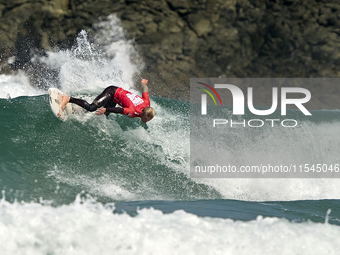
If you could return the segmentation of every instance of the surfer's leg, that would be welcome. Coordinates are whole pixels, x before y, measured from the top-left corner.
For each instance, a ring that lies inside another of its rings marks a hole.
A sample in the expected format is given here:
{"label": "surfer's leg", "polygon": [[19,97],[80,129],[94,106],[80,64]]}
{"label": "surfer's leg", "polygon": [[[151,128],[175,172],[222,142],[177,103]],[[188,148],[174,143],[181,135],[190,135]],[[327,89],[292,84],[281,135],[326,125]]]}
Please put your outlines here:
{"label": "surfer's leg", "polygon": [[104,106],[113,99],[113,96],[117,88],[118,87],[113,86],[109,86],[111,87],[107,87],[99,96],[97,96],[91,104],[84,100],[71,97],[70,96],[69,102],[72,103],[76,104],[80,106],[88,111],[92,112],[101,107]]}
{"label": "surfer's leg", "polygon": [[94,111],[97,109],[92,109],[91,105],[87,102],[84,100],[71,97],[68,97],[68,96],[64,94],[62,97],[61,109],[63,110],[68,103],[72,103],[76,104],[81,107],[89,111]]}
{"label": "surfer's leg", "polygon": [[96,97],[92,103],[93,104],[97,106],[97,108],[104,107],[108,104],[114,103],[112,100],[117,88],[116,86],[110,86],[106,88],[100,95]]}
{"label": "surfer's leg", "polygon": [[81,107],[87,110],[88,111],[92,112],[96,110],[99,107],[95,107],[97,106],[93,104],[90,104],[86,101],[81,99],[70,97],[70,98],[69,102],[72,103],[76,104]]}

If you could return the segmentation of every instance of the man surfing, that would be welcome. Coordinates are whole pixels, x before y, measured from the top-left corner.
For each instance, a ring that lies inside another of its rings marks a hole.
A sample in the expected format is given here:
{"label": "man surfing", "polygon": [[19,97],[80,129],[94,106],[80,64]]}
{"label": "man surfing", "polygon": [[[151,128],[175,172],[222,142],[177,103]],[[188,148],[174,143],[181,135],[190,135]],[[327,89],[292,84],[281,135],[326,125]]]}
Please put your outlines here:
{"label": "man surfing", "polygon": [[[142,97],[134,94],[120,87],[112,86],[107,87],[99,96],[97,96],[91,104],[84,100],[70,97],[64,94],[62,98],[61,109],[63,110],[68,103],[73,103],[78,105],[90,112],[96,111],[96,114],[99,115],[105,114],[107,117],[110,113],[123,114],[131,118],[140,117],[143,123],[150,121],[155,115],[155,111],[150,105],[150,101],[149,97],[147,84],[149,80],[143,79],[141,80],[142,92]],[[116,104],[120,105],[122,107],[116,107]]]}

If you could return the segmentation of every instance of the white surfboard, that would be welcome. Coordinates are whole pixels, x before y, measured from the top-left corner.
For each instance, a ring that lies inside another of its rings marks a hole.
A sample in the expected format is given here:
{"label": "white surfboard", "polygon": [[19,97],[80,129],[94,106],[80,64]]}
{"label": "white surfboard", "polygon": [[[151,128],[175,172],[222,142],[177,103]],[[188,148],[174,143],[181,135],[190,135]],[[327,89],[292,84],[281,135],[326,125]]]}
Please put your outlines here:
{"label": "white surfboard", "polygon": [[61,107],[62,97],[64,94],[63,92],[56,88],[51,88],[48,90],[49,96],[49,100],[52,112],[57,118],[64,121],[68,119],[70,116],[75,115],[83,114],[85,112],[84,109],[77,105],[69,103],[66,106],[64,110],[61,110]]}

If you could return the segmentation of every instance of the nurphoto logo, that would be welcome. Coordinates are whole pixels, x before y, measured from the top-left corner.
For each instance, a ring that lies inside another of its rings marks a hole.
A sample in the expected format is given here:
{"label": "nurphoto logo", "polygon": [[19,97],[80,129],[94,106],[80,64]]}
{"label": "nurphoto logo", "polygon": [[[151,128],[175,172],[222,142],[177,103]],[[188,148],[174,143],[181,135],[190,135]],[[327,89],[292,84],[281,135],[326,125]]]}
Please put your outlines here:
{"label": "nurphoto logo", "polygon": [[[227,89],[231,93],[233,100],[232,109],[234,115],[245,115],[245,97],[243,92],[238,86],[230,84],[214,84],[214,87],[202,82],[196,82],[202,85],[206,88],[196,87],[206,93],[201,94],[201,115],[207,115],[207,96],[208,94],[216,106],[218,105],[214,96],[215,95],[219,101],[221,106],[223,106],[221,98],[216,89]],[[281,116],[286,116],[287,112],[287,105],[294,105],[305,115],[312,115],[303,104],[307,103],[311,98],[311,94],[309,90],[301,87],[283,87],[280,89],[281,101],[280,105],[281,109]],[[266,116],[272,114],[277,110],[279,98],[278,88],[276,87],[268,88],[271,89],[272,101],[271,107],[268,109],[255,109],[253,101],[253,87],[247,87],[247,105],[250,112],[255,115],[260,116]],[[264,119],[266,120],[256,119],[244,120],[240,123],[232,120],[222,119],[213,119],[213,127],[230,123],[231,127],[238,125],[245,127],[247,123],[249,127],[260,127],[264,126],[265,122],[269,123],[272,127],[276,126],[273,124],[279,119]],[[281,121],[281,126],[286,127],[294,127],[298,125],[297,119],[285,119]],[[289,98],[289,93],[301,94],[303,98]],[[211,93],[208,89],[209,89],[213,92]]]}
{"label": "nurphoto logo", "polygon": [[[194,178],[340,178],[340,158],[337,152],[338,140],[334,132],[338,128],[340,121],[339,101],[337,96],[339,79],[309,78],[191,78],[190,86],[190,176]],[[328,134],[325,130],[332,130]]]}

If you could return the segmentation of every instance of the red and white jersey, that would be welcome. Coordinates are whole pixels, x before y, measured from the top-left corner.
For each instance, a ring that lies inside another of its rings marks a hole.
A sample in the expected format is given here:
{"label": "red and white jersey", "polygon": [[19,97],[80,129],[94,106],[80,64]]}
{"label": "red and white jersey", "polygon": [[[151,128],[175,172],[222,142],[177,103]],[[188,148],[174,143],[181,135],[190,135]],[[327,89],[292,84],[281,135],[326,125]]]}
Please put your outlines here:
{"label": "red and white jersey", "polygon": [[144,92],[141,97],[119,87],[120,88],[117,88],[115,93],[113,97],[113,101],[123,107],[123,114],[131,118],[138,117],[140,117],[142,110],[146,107],[150,106],[150,101],[148,92]]}

